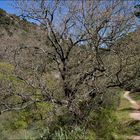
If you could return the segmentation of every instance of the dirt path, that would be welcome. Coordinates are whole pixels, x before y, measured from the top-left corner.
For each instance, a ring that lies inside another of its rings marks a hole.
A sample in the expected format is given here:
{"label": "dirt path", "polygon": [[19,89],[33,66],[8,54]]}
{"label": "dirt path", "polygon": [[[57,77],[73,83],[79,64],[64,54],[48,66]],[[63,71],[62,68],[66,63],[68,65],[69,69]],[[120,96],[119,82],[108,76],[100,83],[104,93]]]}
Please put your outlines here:
{"label": "dirt path", "polygon": [[[138,103],[134,100],[131,98],[129,94],[130,94],[130,91],[125,91],[124,95],[124,99],[125,97],[131,104],[132,112],[129,113],[130,118],[134,119],[135,120],[139,120],[140,122],[140,107]],[[135,140],[140,140],[140,136],[133,136],[132,139]]]}

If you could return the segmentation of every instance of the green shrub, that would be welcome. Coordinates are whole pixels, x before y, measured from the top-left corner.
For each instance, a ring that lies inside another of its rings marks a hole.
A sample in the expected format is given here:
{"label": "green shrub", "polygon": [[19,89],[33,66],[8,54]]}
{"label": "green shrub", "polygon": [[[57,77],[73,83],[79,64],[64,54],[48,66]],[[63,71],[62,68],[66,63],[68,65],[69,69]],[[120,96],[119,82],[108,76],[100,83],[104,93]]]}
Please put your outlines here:
{"label": "green shrub", "polygon": [[13,73],[14,69],[14,66],[9,63],[5,62],[0,62],[0,73],[4,73],[9,74]]}
{"label": "green shrub", "polygon": [[91,112],[87,119],[86,126],[88,128],[92,129],[95,133],[97,138],[101,140],[111,140],[115,139],[114,136],[119,131],[118,128],[118,123],[115,115],[115,111],[112,110],[108,108],[107,110],[107,108],[105,109],[103,108],[95,112]]}
{"label": "green shrub", "polygon": [[95,140],[95,134],[92,130],[92,132],[85,129],[86,128],[78,127],[73,128],[75,129],[69,130],[61,128],[59,128],[56,132],[55,130],[52,134],[49,130],[50,129],[46,129],[46,131],[44,131],[45,133],[44,135],[40,134],[40,137],[36,139],[39,140],[48,140],[46,139],[53,140]]}

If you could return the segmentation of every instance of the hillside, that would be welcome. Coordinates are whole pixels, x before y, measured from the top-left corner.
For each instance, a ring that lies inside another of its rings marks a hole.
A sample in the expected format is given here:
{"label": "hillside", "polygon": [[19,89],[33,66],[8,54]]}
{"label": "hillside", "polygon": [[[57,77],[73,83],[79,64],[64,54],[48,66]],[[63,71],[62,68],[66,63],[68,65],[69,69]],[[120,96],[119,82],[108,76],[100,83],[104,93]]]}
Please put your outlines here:
{"label": "hillside", "polygon": [[[49,15],[46,10],[46,16],[41,10],[35,9],[38,12],[32,12],[38,16],[39,21],[45,20],[41,26],[20,18],[15,15],[11,15],[0,9],[0,95],[0,135],[2,140],[11,139],[60,140],[74,140],[78,139],[83,140],[85,139],[90,140],[98,139],[99,140],[105,140],[126,139],[124,135],[133,134],[128,132],[128,122],[130,118],[128,118],[128,112],[121,109],[127,109],[128,102],[122,98],[123,91],[129,91],[133,93],[139,92],[140,82],[140,28],[130,33],[130,31],[124,34],[128,29],[126,19],[121,18],[118,12],[118,18],[110,17],[109,27],[111,31],[101,36],[102,32],[108,30],[108,20],[101,20],[105,17],[108,17],[108,13],[113,11],[112,7],[102,10],[108,10],[99,12],[95,9],[89,10],[86,18],[83,17],[84,27],[77,18],[77,11],[83,14],[82,9],[76,11],[69,4],[64,8],[70,8],[69,14],[63,15],[60,9],[54,8],[57,4],[52,5],[52,1],[50,8],[55,11],[58,10],[56,15]],[[90,21],[92,16],[96,23],[90,25]],[[65,19],[58,21],[57,14]],[[93,12],[94,10],[98,16],[94,16]],[[54,21],[58,23],[53,23],[53,18],[57,18]],[[64,23],[58,26],[61,21]],[[111,23],[113,19],[115,23]],[[128,119],[125,123],[124,119]],[[138,93],[137,96],[139,102]],[[131,25],[131,20],[129,24]]]}
{"label": "hillside", "polygon": [[[44,32],[40,30],[40,27],[32,23],[30,23],[25,20],[21,19],[14,15],[7,14],[6,12],[1,9],[0,12],[0,31],[1,29],[0,36],[0,43],[1,41],[0,48],[0,56],[1,60],[6,60],[11,63],[14,63],[13,57],[14,59],[14,54],[17,50],[17,53],[21,48],[21,50],[25,48],[29,49],[34,50],[35,47],[44,46],[45,46],[45,34],[42,33]],[[34,54],[28,52],[28,56],[26,56],[27,54],[24,56],[29,58]]]}

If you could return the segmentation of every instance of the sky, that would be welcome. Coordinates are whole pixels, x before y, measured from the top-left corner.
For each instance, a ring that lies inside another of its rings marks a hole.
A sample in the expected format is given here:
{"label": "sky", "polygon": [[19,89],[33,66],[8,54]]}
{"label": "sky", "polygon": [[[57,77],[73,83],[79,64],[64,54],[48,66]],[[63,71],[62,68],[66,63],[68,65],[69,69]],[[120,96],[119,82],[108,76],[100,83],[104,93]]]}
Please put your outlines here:
{"label": "sky", "polygon": [[[0,8],[4,9],[7,13],[11,13],[11,14],[18,14],[18,12],[16,10],[12,5],[14,3],[14,0],[0,0]],[[128,0],[128,1],[131,1],[132,2],[132,1],[135,1],[136,4],[140,4],[140,0]],[[127,0],[126,1],[127,1]]]}
{"label": "sky", "polygon": [[18,14],[18,13],[14,7],[12,6],[14,2],[13,0],[0,0],[0,8],[3,9],[8,13],[14,14]]}
{"label": "sky", "polygon": [[[9,13],[13,13],[11,14],[17,13],[17,12],[12,5],[14,2],[14,0],[0,0],[0,8],[1,8],[8,12]],[[136,5],[137,4],[140,4],[140,0],[125,0],[128,1],[134,1]]]}
{"label": "sky", "polygon": [[[14,7],[13,5],[14,5],[14,2],[15,0],[0,0],[0,8],[5,10],[7,13],[10,13],[10,14],[16,14],[16,15],[19,15],[18,12]],[[137,4],[140,4],[140,0],[125,0],[125,1],[131,2],[128,4],[133,5],[133,6]],[[132,2],[132,1],[134,1]],[[53,0],[52,0],[53,1]],[[111,0],[110,0],[111,1]],[[134,2],[134,3],[133,2]],[[133,4],[132,3],[133,3]],[[30,20],[29,21],[30,21]],[[32,20],[31,21],[32,21]]]}

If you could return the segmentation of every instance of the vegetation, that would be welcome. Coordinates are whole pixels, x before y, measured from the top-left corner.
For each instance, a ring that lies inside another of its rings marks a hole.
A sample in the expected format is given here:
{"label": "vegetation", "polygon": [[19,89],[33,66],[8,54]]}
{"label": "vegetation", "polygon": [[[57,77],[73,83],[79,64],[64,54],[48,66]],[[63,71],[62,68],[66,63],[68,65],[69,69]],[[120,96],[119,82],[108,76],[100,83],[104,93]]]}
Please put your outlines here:
{"label": "vegetation", "polygon": [[[134,91],[139,91],[140,81],[140,58],[139,29],[135,30],[135,16],[130,7],[126,2],[116,0],[103,2],[98,0],[88,1],[59,1],[21,1],[16,1],[16,6],[22,13],[24,20],[12,15],[7,14],[4,10],[0,10],[0,27],[2,31],[0,38],[1,42],[0,53],[0,113],[0,118],[1,122],[0,127],[0,133],[1,139],[26,139],[45,140],[49,139],[56,140],[74,140],[79,139],[96,140],[107,140],[124,139],[131,134],[133,134],[133,129],[139,129],[139,123],[132,121],[128,116],[128,111],[129,103],[121,97],[124,90]],[[25,19],[35,20],[38,25],[30,23]],[[122,129],[121,126],[126,126],[126,129]]]}
{"label": "vegetation", "polygon": [[[127,136],[131,137],[129,136],[135,135],[139,135],[140,126],[140,122],[136,120],[131,119],[129,116],[130,110],[131,112],[131,107],[129,102],[125,99],[124,100],[123,94],[121,91],[120,95],[121,93],[121,102],[117,112],[117,116],[118,120],[120,123],[120,129],[123,128],[121,131],[122,133],[125,137]],[[139,95],[139,93],[132,93],[131,95],[133,98],[134,99],[138,102],[140,102]]]}

